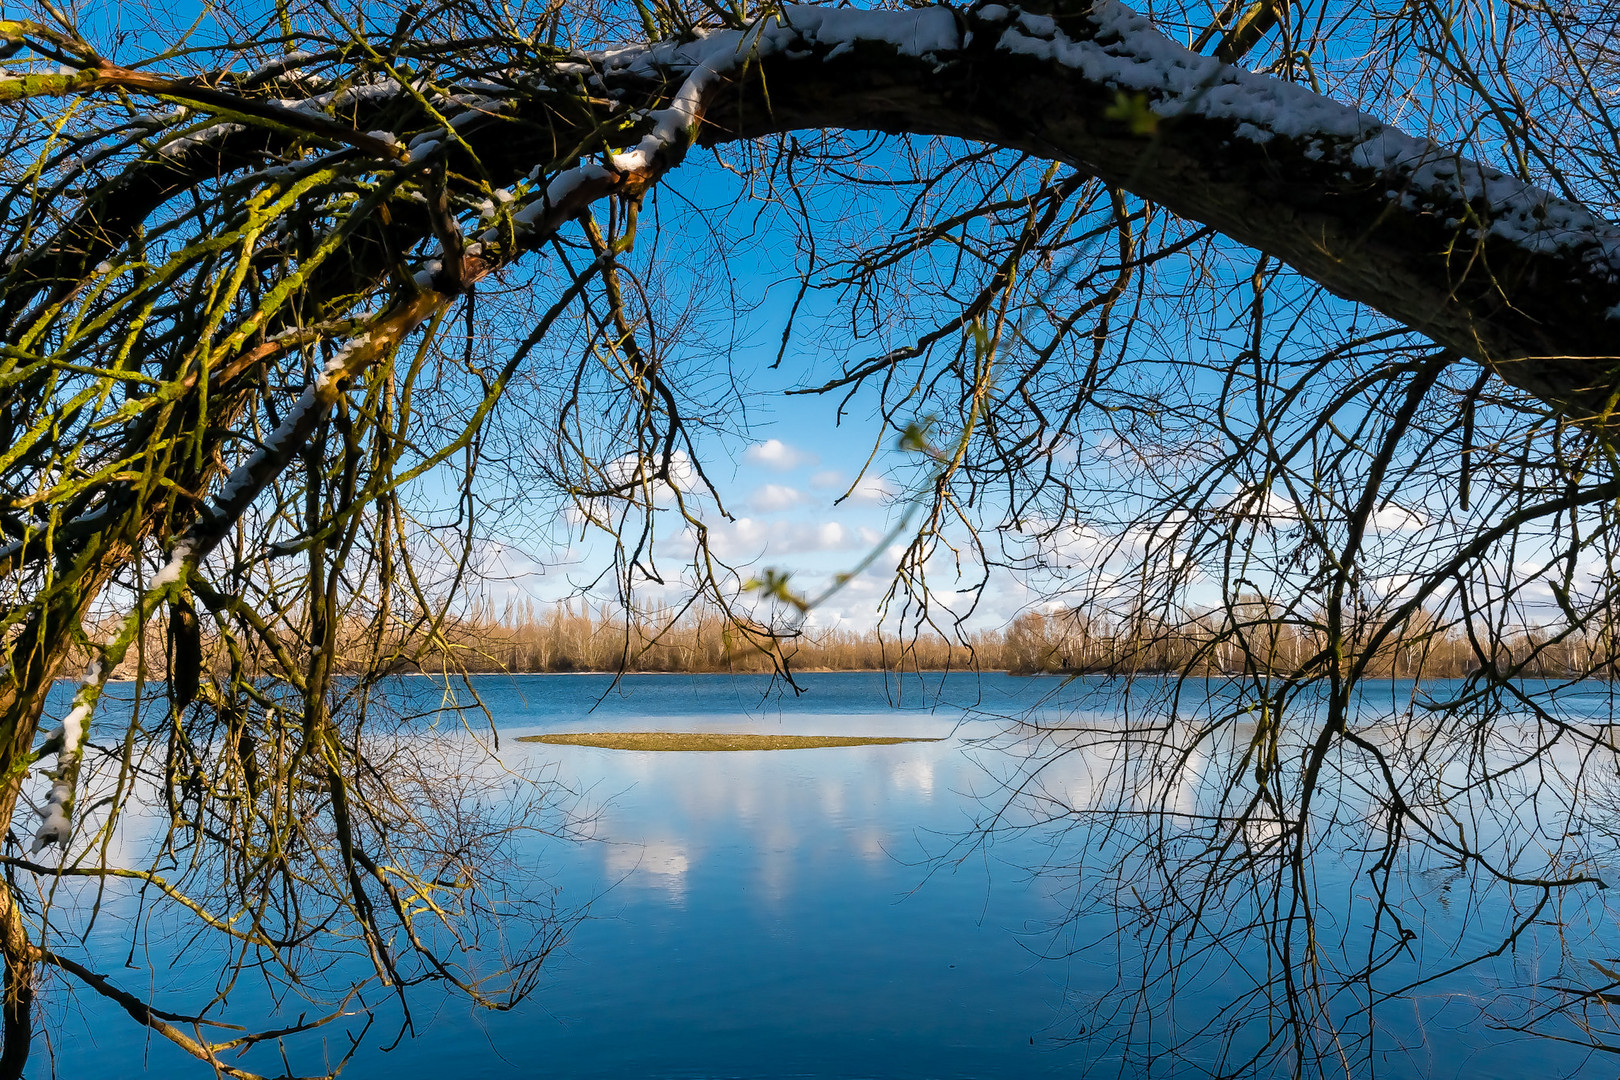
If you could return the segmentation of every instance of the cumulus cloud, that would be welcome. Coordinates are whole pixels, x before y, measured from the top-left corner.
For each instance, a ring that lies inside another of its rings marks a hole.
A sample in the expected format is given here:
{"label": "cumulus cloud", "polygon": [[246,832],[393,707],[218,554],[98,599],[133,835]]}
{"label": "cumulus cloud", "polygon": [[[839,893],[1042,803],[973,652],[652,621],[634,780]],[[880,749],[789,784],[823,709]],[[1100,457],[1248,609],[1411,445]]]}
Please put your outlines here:
{"label": "cumulus cloud", "polygon": [[786,521],[764,522],[749,518],[740,518],[726,526],[713,529],[710,535],[711,546],[722,558],[748,558],[762,555],[768,557],[813,552],[849,550],[860,546],[861,537],[838,522],[802,522]]}
{"label": "cumulus cloud", "polygon": [[829,469],[815,472],[809,479],[809,485],[816,490],[843,489],[847,484],[845,475],[837,470]]}
{"label": "cumulus cloud", "polygon": [[749,497],[749,504],[756,512],[767,513],[777,512],[800,505],[806,501],[804,494],[793,487],[771,483],[767,483],[757,488]]}
{"label": "cumulus cloud", "polygon": [[849,497],[855,502],[876,503],[885,501],[896,493],[896,487],[885,478],[868,474],[862,476],[856,483]]}
{"label": "cumulus cloud", "polygon": [[686,451],[676,450],[670,456],[667,481],[654,478],[660,462],[656,460],[647,460],[632,454],[624,455],[607,462],[602,468],[599,476],[591,478],[588,482],[605,486],[625,485],[631,488],[635,497],[644,499],[649,496],[657,503],[664,504],[672,501],[676,490],[685,493],[691,491],[698,474]]}
{"label": "cumulus cloud", "polygon": [[749,447],[743,453],[744,460],[752,464],[780,471],[788,471],[805,466],[818,464],[819,459],[815,454],[801,450],[778,439],[773,438]]}
{"label": "cumulus cloud", "polygon": [[1241,519],[1260,521],[1269,524],[1284,522],[1296,522],[1302,519],[1299,507],[1288,497],[1271,489],[1262,489],[1251,487],[1237,493],[1225,501],[1221,508],[1228,514]]}
{"label": "cumulus cloud", "polygon": [[1426,527],[1429,519],[1421,510],[1390,502],[1376,509],[1368,523],[1374,531],[1403,533],[1417,531]]}
{"label": "cumulus cloud", "polygon": [[868,473],[860,477],[850,492],[850,478],[841,471],[830,469],[816,472],[809,479],[809,487],[819,491],[830,491],[842,498],[848,490],[848,498],[856,502],[873,504],[884,502],[897,493],[899,489],[895,484],[884,477]]}
{"label": "cumulus cloud", "polygon": [[1035,548],[1049,558],[1065,564],[1090,564],[1115,553],[1121,546],[1118,540],[1093,527],[1084,524],[1076,525],[1047,526],[1038,521],[1030,531]]}
{"label": "cumulus cloud", "polygon": [[630,882],[643,887],[663,889],[678,901],[684,899],[687,877],[692,861],[684,847],[667,841],[655,841],[642,845],[608,845],[605,850],[604,865],[609,877]]}

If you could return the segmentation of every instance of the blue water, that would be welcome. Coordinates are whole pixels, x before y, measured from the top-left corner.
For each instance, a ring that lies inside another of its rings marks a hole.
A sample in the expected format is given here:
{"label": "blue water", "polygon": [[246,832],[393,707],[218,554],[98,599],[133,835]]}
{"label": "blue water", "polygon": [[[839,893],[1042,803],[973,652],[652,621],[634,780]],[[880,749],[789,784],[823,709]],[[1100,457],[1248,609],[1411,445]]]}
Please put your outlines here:
{"label": "blue water", "polygon": [[[408,1076],[964,1078],[1142,1075],[1141,1053],[1185,1044],[1247,982],[1233,975],[1261,957],[1202,956],[1161,1002],[1152,1028],[1123,1043],[1119,989],[1146,971],[1111,904],[1098,902],[1115,854],[1080,825],[1010,808],[994,832],[980,829],[1007,802],[1002,780],[1029,767],[1004,736],[1008,717],[1070,717],[1098,707],[1095,684],[963,674],[897,683],[872,674],[803,675],[800,696],[760,678],[721,676],[539,676],[477,680],[483,711],[441,711],[469,701],[425,679],[401,680],[409,726],[435,739],[499,736],[498,760],[515,774],[542,775],[570,794],[557,809],[560,837],[526,841],[518,854],[526,889],[542,882],[561,916],[578,916],[527,1000],[511,1012],[489,1012],[426,992],[412,1003],[416,1035],[385,1051],[399,1025],[385,994],[368,997],[394,1024],[376,1026],[343,1075],[363,1078]],[[1486,997],[1499,970],[1485,967],[1391,1005],[1373,1037],[1355,1044],[1358,1074],[1386,1077],[1614,1076],[1620,1063],[1492,1027],[1469,988]],[[57,982],[44,993],[56,1065],[63,1076],[204,1075],[208,1072],[85,992],[63,999]],[[213,989],[222,958],[205,940],[176,947],[129,896],[112,897],[85,947],[126,988],[195,1002]],[[940,742],[770,752],[642,753],[516,742],[515,736],[549,730],[704,730],[924,736]],[[1443,902],[1449,883],[1437,878],[1423,916],[1423,962],[1445,964],[1444,941],[1490,941],[1493,920]],[[1509,972],[1547,961],[1559,932],[1542,920],[1498,966]],[[1095,782],[1096,764],[1071,756],[1048,765],[1041,782],[1072,791]],[[1152,1075],[1195,1075],[1218,1062],[1197,1049],[1186,1060],[1161,1059]],[[1323,871],[1322,888],[1360,889],[1354,859]],[[237,1009],[272,1008],[249,978],[233,995]],[[1318,932],[1355,945],[1362,928],[1327,924]],[[1567,921],[1594,935],[1613,931],[1572,910]],[[323,1044],[330,1059],[348,1047],[336,1033]],[[304,1006],[287,998],[276,1014],[289,1019]],[[279,1064],[261,1054],[246,1060],[264,1072]]]}

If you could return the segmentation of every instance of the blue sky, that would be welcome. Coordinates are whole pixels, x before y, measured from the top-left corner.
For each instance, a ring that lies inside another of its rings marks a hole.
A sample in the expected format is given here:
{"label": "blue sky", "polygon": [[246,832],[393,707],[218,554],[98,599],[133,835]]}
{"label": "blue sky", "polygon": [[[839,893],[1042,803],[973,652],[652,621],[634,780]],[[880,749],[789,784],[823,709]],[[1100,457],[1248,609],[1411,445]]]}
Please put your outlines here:
{"label": "blue sky", "polygon": [[[773,366],[797,285],[792,239],[757,223],[758,205],[740,198],[738,177],[701,150],[664,184],[643,216],[637,255],[659,261],[676,281],[724,262],[729,293],[741,297],[740,311],[729,311],[712,296],[701,315],[710,322],[688,347],[700,351],[723,338],[730,365],[746,419],[746,434],[708,433],[700,445],[703,464],[733,520],[708,513],[713,552],[746,575],[769,568],[791,572],[797,592],[814,595],[879,547],[907,509],[907,485],[916,482],[918,456],[897,450],[895,433],[881,427],[870,395],[857,396],[839,416],[841,395],[786,394],[838,374],[847,359],[871,349],[842,330],[842,298],[834,293],[810,293],[801,306],[795,334],[779,366]],[[509,595],[550,602],[572,594],[598,574],[609,553],[604,539],[579,536],[568,549],[515,538],[499,562],[510,579],[491,590],[498,605]],[[871,626],[900,553],[885,549],[867,571],[810,614],[810,626]],[[974,624],[993,627],[1010,619],[1029,599],[1025,589],[1006,577]],[[895,205],[853,203],[833,209],[835,227],[855,232],[887,228],[883,218]],[[690,540],[671,528],[661,565],[674,570],[690,550]],[[951,605],[954,576],[941,569],[942,601]],[[680,593],[674,587],[645,589],[645,602]]]}
{"label": "blue sky", "polygon": [[[657,264],[668,292],[701,295],[695,318],[707,321],[678,346],[699,371],[728,371],[735,380],[747,423],[705,435],[699,447],[704,466],[734,520],[707,513],[713,552],[747,577],[768,568],[790,572],[796,592],[812,596],[881,547],[868,570],[810,614],[809,626],[870,627],[891,581],[901,546],[884,542],[907,508],[907,485],[919,482],[919,458],[897,450],[895,431],[881,427],[870,391],[853,399],[839,417],[842,394],[790,395],[785,391],[822,383],[845,366],[907,339],[915,328],[882,326],[862,341],[849,332],[846,298],[834,292],[812,292],[804,302],[794,336],[779,366],[773,366],[797,282],[798,250],[781,229],[760,222],[760,206],[741,197],[739,177],[706,152],[697,153],[658,190],[644,215],[635,259]],[[611,557],[609,543],[575,526],[566,545],[514,528],[487,584],[498,607],[511,597],[548,602],[574,595],[598,578]],[[1100,564],[1107,536],[1073,527],[1049,546],[1058,570],[1029,578],[992,570],[969,627],[1000,628],[1025,609],[1063,607],[1062,572],[1072,565],[1075,579],[1107,577]],[[872,196],[869,191],[840,204],[811,206],[816,219],[848,237],[887,235],[900,197]],[[961,612],[975,597],[958,591],[980,581],[983,570],[969,558],[960,565],[945,551],[928,567],[935,605]],[[688,558],[692,543],[666,508],[659,566],[672,576]],[[1207,377],[1199,358],[1185,352],[1169,355],[1150,342],[1132,347],[1146,365],[1174,362],[1195,380]],[[646,586],[637,598],[644,603],[677,599],[686,587],[672,578],[666,587]],[[1214,604],[1220,593],[1207,583],[1195,601]],[[1257,542],[1255,576],[1270,553]],[[880,153],[862,161],[870,170],[884,167]],[[593,591],[599,599],[613,596],[611,584]],[[1221,354],[1227,343],[1210,341],[1210,354]],[[1285,506],[1278,519],[1298,521]]]}
{"label": "blue sky", "polygon": [[[907,325],[883,326],[863,343],[854,340],[835,293],[812,294],[801,313],[802,323],[779,367],[771,367],[796,285],[795,270],[800,255],[793,236],[759,216],[762,204],[742,198],[744,148],[728,147],[716,155],[702,150],[666,181],[648,204],[635,258],[665,266],[658,272],[677,302],[686,288],[704,325],[675,345],[680,360],[712,379],[731,379],[741,411],[734,422],[700,440],[700,455],[733,520],[709,513],[714,551],[746,575],[768,567],[792,572],[797,590],[810,594],[878,548],[905,507],[905,484],[916,475],[915,459],[894,450],[894,432],[880,429],[870,396],[858,398],[837,418],[838,396],[787,396],[785,390],[814,384],[838,372],[846,361],[908,337]],[[565,520],[547,543],[523,522],[492,530],[507,542],[494,561],[490,590],[497,602],[509,597],[556,601],[597,578],[610,553],[601,538],[584,537]],[[811,215],[832,234],[852,242],[890,232],[902,195],[885,199],[830,183],[813,189]],[[815,624],[870,625],[898,553],[885,550],[864,575],[811,616]],[[975,626],[998,626],[1029,605],[1059,603],[1048,582],[1035,582],[1037,592],[1002,573],[985,593]],[[117,28],[141,37],[136,19],[179,19],[186,5],[145,13],[92,3],[88,20],[109,36]],[[664,530],[664,567],[677,569],[691,545],[673,526]],[[937,598],[948,606],[958,583],[953,569],[942,561],[933,569]],[[896,143],[890,143],[844,167],[881,174]],[[1076,562],[1091,556],[1095,545],[1080,533],[1065,539]],[[1202,356],[1170,356],[1148,349],[1148,363],[1183,362],[1195,369]],[[655,600],[681,590],[674,584],[667,590],[646,589],[642,599]],[[1212,337],[1205,345],[1211,354],[1222,354],[1232,343]],[[837,502],[864,469],[866,474],[849,497]],[[967,565],[961,582],[975,581],[978,568]],[[1236,252],[1237,264],[1252,254]]]}

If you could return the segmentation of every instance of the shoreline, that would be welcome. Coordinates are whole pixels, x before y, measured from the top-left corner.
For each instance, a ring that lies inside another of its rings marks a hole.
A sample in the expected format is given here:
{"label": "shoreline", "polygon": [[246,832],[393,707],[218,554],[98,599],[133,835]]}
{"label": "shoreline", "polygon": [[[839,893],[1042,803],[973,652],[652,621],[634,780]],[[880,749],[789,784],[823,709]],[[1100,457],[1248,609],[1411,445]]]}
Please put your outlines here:
{"label": "shoreline", "polygon": [[[672,671],[650,670],[622,671],[577,670],[573,671],[477,671],[449,674],[451,678],[476,677],[559,677],[604,676],[622,677],[639,676],[674,676],[781,677],[769,671]],[[897,670],[876,668],[811,668],[794,670],[793,675],[850,674],[877,674],[902,677],[952,674],[1001,675],[1023,678],[1046,677],[1071,677],[1070,673],[1054,671],[1017,672],[1004,669],[934,668]],[[413,677],[444,679],[446,674],[420,671],[400,671],[387,677]],[[106,680],[107,684],[129,684],[138,681],[132,677],[113,677]],[[79,679],[60,677],[54,682],[77,684]],[[165,681],[160,678],[147,678],[146,683],[160,684]],[[1098,677],[1102,673],[1088,673],[1085,677]],[[340,671],[339,677],[353,677]]]}
{"label": "shoreline", "polygon": [[514,741],[518,742],[644,752],[742,752],[901,744],[945,741],[945,737],[800,735],[729,732],[688,732],[626,731],[622,732],[562,732],[518,736]]}

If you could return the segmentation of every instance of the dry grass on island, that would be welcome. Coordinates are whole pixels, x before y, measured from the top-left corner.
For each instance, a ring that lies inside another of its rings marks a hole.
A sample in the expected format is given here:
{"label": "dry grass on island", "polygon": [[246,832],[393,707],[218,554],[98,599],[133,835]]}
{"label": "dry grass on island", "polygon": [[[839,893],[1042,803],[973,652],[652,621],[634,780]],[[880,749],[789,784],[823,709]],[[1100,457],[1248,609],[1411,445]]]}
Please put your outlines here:
{"label": "dry grass on island", "polygon": [[783,735],[739,733],[686,732],[591,732],[587,733],[552,733],[519,737],[519,741],[637,751],[743,751],[775,750],[894,744],[943,741],[939,738],[811,735]]}

